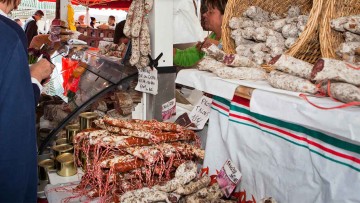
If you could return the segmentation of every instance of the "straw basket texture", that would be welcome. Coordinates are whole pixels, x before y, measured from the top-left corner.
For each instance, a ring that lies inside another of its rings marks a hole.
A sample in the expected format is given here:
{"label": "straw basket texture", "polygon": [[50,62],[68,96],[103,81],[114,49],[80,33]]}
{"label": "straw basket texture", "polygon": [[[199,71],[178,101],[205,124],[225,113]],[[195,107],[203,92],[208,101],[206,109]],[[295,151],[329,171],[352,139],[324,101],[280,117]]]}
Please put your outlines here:
{"label": "straw basket texture", "polygon": [[240,16],[249,6],[257,6],[269,12],[284,16],[288,10],[292,6],[299,6],[302,14],[309,14],[309,19],[305,29],[300,36],[297,41],[287,52],[287,54],[306,61],[310,63],[315,63],[317,59],[321,56],[320,48],[319,35],[319,22],[321,18],[321,14],[323,6],[325,0],[285,0],[281,1],[277,0],[229,0],[226,7],[225,12],[223,19],[222,30],[222,38],[224,51],[227,53],[235,53],[235,44],[233,39],[231,39],[231,30],[228,25],[229,21],[232,17]]}
{"label": "straw basket texture", "polygon": [[319,35],[320,39],[322,57],[327,58],[332,58],[339,59],[335,52],[336,49],[345,41],[342,33],[331,29],[330,24],[331,20],[341,17],[355,15],[360,15],[360,0],[327,0],[324,6],[322,11],[323,15],[321,23],[320,31]]}

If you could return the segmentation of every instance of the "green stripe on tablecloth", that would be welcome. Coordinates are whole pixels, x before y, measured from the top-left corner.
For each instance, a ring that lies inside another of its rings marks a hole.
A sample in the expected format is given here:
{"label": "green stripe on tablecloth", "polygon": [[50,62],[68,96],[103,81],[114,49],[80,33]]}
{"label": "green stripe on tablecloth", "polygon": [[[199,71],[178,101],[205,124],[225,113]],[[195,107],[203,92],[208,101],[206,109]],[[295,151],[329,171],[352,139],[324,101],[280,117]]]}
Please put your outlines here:
{"label": "green stripe on tablecloth", "polygon": [[228,117],[228,115],[224,113],[216,107],[216,108],[212,106],[211,109],[212,109],[223,115]]}
{"label": "green stripe on tablecloth", "polygon": [[273,125],[291,130],[297,132],[305,134],[316,139],[320,140],[325,143],[329,144],[338,148],[359,154],[360,154],[360,146],[332,137],[320,132],[313,130],[307,128],[302,126],[286,122],[273,118],[255,113],[249,111],[249,110],[233,105],[230,108],[231,112],[232,111],[243,113],[251,116],[263,122],[265,122]]}
{"label": "green stripe on tablecloth", "polygon": [[240,124],[255,128],[264,132],[272,135],[282,139],[295,145],[305,148],[314,153],[319,155],[324,158],[339,164],[346,166],[359,172],[360,172],[360,169],[350,164],[345,163],[327,156],[324,154],[318,152],[308,147],[310,146],[306,145],[303,145],[293,141],[275,133],[265,130],[257,126],[246,123],[231,119],[228,119],[231,121]]}
{"label": "green stripe on tablecloth", "polygon": [[222,103],[222,104],[227,106],[230,107],[231,103],[231,101],[230,101],[218,96],[214,96],[213,99],[214,100],[217,102]]}

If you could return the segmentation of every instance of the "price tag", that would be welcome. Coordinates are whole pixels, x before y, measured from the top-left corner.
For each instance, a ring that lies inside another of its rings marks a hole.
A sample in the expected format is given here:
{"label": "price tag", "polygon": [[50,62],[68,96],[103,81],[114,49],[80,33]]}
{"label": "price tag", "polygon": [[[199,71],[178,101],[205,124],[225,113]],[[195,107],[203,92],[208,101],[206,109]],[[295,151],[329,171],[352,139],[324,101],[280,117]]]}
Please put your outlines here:
{"label": "price tag", "polygon": [[217,176],[217,181],[219,185],[219,186],[227,198],[230,197],[231,194],[236,187],[242,176],[242,174],[241,173],[230,159],[228,159],[225,163]]}
{"label": "price tag", "polygon": [[139,70],[138,77],[138,83],[135,89],[135,90],[155,95],[159,94],[158,93],[158,72],[156,68],[155,67],[152,71],[150,67],[147,67],[142,70]]}
{"label": "price tag", "polygon": [[202,96],[202,97],[191,112],[190,111],[189,117],[192,123],[193,123],[196,125],[197,129],[202,129],[209,118],[209,116],[211,109],[212,99],[208,97],[204,96]]}
{"label": "price tag", "polygon": [[171,100],[162,105],[162,118],[163,120],[167,120],[171,118],[172,116],[176,115],[176,102],[175,98]]}

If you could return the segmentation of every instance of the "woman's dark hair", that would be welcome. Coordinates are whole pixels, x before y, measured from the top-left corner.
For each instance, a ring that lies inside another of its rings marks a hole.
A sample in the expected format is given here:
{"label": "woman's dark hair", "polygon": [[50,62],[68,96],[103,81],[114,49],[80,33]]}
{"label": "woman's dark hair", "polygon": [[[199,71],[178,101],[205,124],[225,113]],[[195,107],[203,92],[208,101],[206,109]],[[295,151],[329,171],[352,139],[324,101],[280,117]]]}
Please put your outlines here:
{"label": "woman's dark hair", "polygon": [[228,0],[206,0],[205,3],[206,4],[208,8],[217,8],[221,13],[223,16],[226,6]]}
{"label": "woman's dark hair", "polygon": [[95,24],[96,23],[92,22],[96,20],[95,17],[90,17],[91,20],[90,25],[93,29]]}
{"label": "woman's dark hair", "polygon": [[122,38],[126,37],[123,31],[124,27],[126,21],[124,20],[118,23],[117,24],[115,28],[114,37],[113,43],[118,44],[119,44],[121,38]]}

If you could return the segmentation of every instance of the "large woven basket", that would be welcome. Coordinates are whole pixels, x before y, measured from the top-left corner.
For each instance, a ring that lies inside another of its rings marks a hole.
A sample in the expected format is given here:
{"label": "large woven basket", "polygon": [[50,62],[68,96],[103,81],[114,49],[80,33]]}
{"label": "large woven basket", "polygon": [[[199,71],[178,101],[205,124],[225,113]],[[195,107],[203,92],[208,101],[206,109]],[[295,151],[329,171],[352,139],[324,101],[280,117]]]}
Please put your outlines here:
{"label": "large woven basket", "polygon": [[284,1],[276,0],[229,0],[226,7],[223,19],[222,28],[222,36],[223,48],[226,53],[235,53],[235,49],[236,49],[234,41],[231,37],[231,29],[228,25],[231,18],[234,17],[241,16],[246,9],[251,6],[257,6],[268,12],[272,12],[278,15],[284,16],[288,10],[292,6],[299,6],[302,14],[309,14],[309,21],[304,31],[300,36],[295,44],[288,50],[287,54],[291,55],[297,58],[313,63],[320,57],[320,44],[318,35],[319,29],[318,30],[319,21],[321,13],[321,9],[325,0],[282,0]]}
{"label": "large woven basket", "polygon": [[335,52],[335,51],[345,40],[342,32],[334,31],[336,30],[331,29],[330,25],[330,21],[337,18],[346,16],[355,15],[360,15],[360,0],[327,0],[324,6],[322,11],[323,15],[321,23],[320,32],[320,40],[322,57],[327,58],[332,58],[339,59]]}

